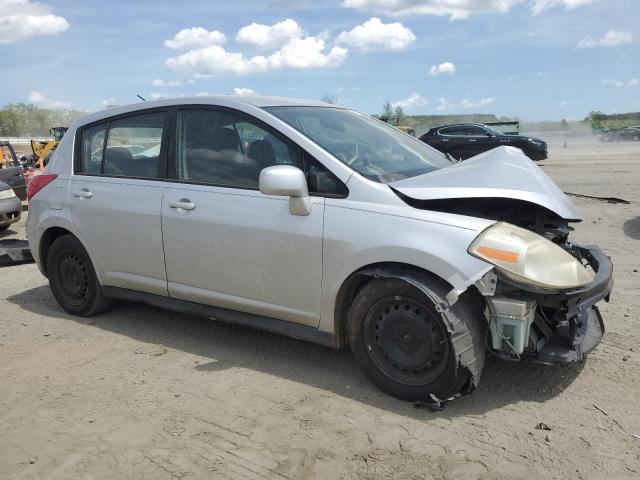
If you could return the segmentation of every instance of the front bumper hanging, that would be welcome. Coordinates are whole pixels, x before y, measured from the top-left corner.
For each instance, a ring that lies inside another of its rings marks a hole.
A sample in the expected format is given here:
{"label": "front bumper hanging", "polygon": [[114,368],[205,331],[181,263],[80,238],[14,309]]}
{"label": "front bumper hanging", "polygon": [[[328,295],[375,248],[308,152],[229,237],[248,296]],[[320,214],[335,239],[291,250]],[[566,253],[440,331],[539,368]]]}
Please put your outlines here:
{"label": "front bumper hanging", "polygon": [[[550,293],[543,291],[532,291],[530,287],[514,284],[507,279],[500,279],[509,285],[507,289],[516,288],[527,297],[535,300],[540,313],[536,315],[535,325],[546,339],[530,356],[536,361],[547,364],[574,362],[580,361],[598,345],[605,332],[604,322],[596,304],[603,299],[608,302],[613,285],[613,265],[609,257],[597,246],[574,246],[570,247],[574,256],[586,262],[595,271],[595,278],[588,284],[582,288]],[[541,316],[545,312],[554,312],[550,320],[557,325],[553,329]]]}

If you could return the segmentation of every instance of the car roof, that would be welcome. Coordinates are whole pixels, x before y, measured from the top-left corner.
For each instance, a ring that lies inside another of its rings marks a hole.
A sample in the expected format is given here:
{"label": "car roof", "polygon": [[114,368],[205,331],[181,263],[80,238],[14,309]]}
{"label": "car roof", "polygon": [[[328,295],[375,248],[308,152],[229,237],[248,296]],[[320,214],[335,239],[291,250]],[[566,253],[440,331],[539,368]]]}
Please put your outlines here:
{"label": "car roof", "polygon": [[184,97],[140,102],[132,104],[110,108],[92,113],[77,120],[72,126],[83,125],[115,116],[148,109],[184,105],[206,105],[223,106],[232,108],[236,107],[242,110],[247,106],[262,108],[262,107],[281,106],[305,106],[322,107],[345,108],[319,101],[295,98],[272,96],[246,95],[218,95],[216,96],[206,96]]}
{"label": "car roof", "polygon": [[487,126],[481,123],[473,123],[469,122],[467,123],[448,124],[435,127],[433,127],[438,129],[447,127],[464,126],[476,126],[483,127]]}

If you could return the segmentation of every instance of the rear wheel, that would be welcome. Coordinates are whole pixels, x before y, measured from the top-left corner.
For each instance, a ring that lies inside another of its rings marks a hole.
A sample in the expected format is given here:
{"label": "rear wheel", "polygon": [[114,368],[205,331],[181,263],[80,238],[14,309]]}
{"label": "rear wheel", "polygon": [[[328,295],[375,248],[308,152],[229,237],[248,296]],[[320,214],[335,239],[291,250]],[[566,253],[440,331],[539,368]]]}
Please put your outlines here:
{"label": "rear wheel", "polygon": [[418,289],[402,280],[389,278],[374,280],[367,284],[356,296],[349,311],[348,330],[350,347],[357,362],[380,388],[391,395],[404,400],[412,401],[428,399],[431,393],[441,399],[449,398],[460,391],[470,379],[468,370],[458,368],[449,333],[441,313],[436,310],[434,302]]}
{"label": "rear wheel", "polygon": [[56,299],[63,309],[72,314],[82,316],[90,316],[106,309],[112,301],[101,293],[99,283],[89,256],[80,241],[72,235],[65,235],[56,239],[50,248],[47,259],[47,272],[51,289]]}

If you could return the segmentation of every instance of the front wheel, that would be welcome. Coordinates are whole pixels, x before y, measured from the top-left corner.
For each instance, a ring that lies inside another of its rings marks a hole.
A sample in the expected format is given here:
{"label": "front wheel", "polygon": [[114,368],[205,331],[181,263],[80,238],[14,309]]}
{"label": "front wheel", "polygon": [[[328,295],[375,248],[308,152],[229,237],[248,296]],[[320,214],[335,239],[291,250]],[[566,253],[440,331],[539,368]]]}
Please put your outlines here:
{"label": "front wheel", "polygon": [[82,316],[90,316],[106,309],[112,301],[100,292],[100,286],[91,261],[81,242],[75,237],[71,235],[65,235],[56,239],[50,248],[47,258],[47,275],[54,296],[63,309],[72,314]]}
{"label": "front wheel", "polygon": [[[403,280],[390,278],[372,280],[358,293],[351,306],[348,319],[348,331],[350,347],[358,364],[384,392],[401,399],[411,401],[429,399],[431,394],[440,399],[447,399],[461,391],[470,380],[470,372],[465,368],[458,368],[451,338],[444,319],[432,300],[421,291]],[[478,363],[483,364],[484,357]]]}

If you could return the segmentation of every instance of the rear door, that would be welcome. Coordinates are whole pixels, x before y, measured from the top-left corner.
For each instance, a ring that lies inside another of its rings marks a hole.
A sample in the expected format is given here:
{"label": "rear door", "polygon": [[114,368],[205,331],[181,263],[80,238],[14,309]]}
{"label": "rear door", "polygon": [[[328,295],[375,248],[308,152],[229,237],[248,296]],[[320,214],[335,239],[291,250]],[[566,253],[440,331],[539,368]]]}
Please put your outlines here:
{"label": "rear door", "polygon": [[161,204],[166,175],[166,154],[170,121],[170,111],[161,109],[125,115],[84,127],[79,133],[76,145],[76,171],[70,182],[70,204],[72,221],[88,248],[105,285],[141,291],[158,295],[167,295],[166,278],[161,231]]}
{"label": "rear door", "polygon": [[[176,117],[175,144],[171,151],[174,161],[175,183],[169,183],[162,207],[162,225],[168,282],[170,296],[181,299],[314,326],[319,324],[322,274],[322,244],[324,197],[313,197],[311,213],[307,217],[290,214],[288,198],[262,195],[257,187],[261,169],[272,165],[287,164],[304,169],[304,155],[299,148],[259,121],[239,112],[212,108],[200,107],[179,109]],[[323,178],[316,172],[313,177]]]}

